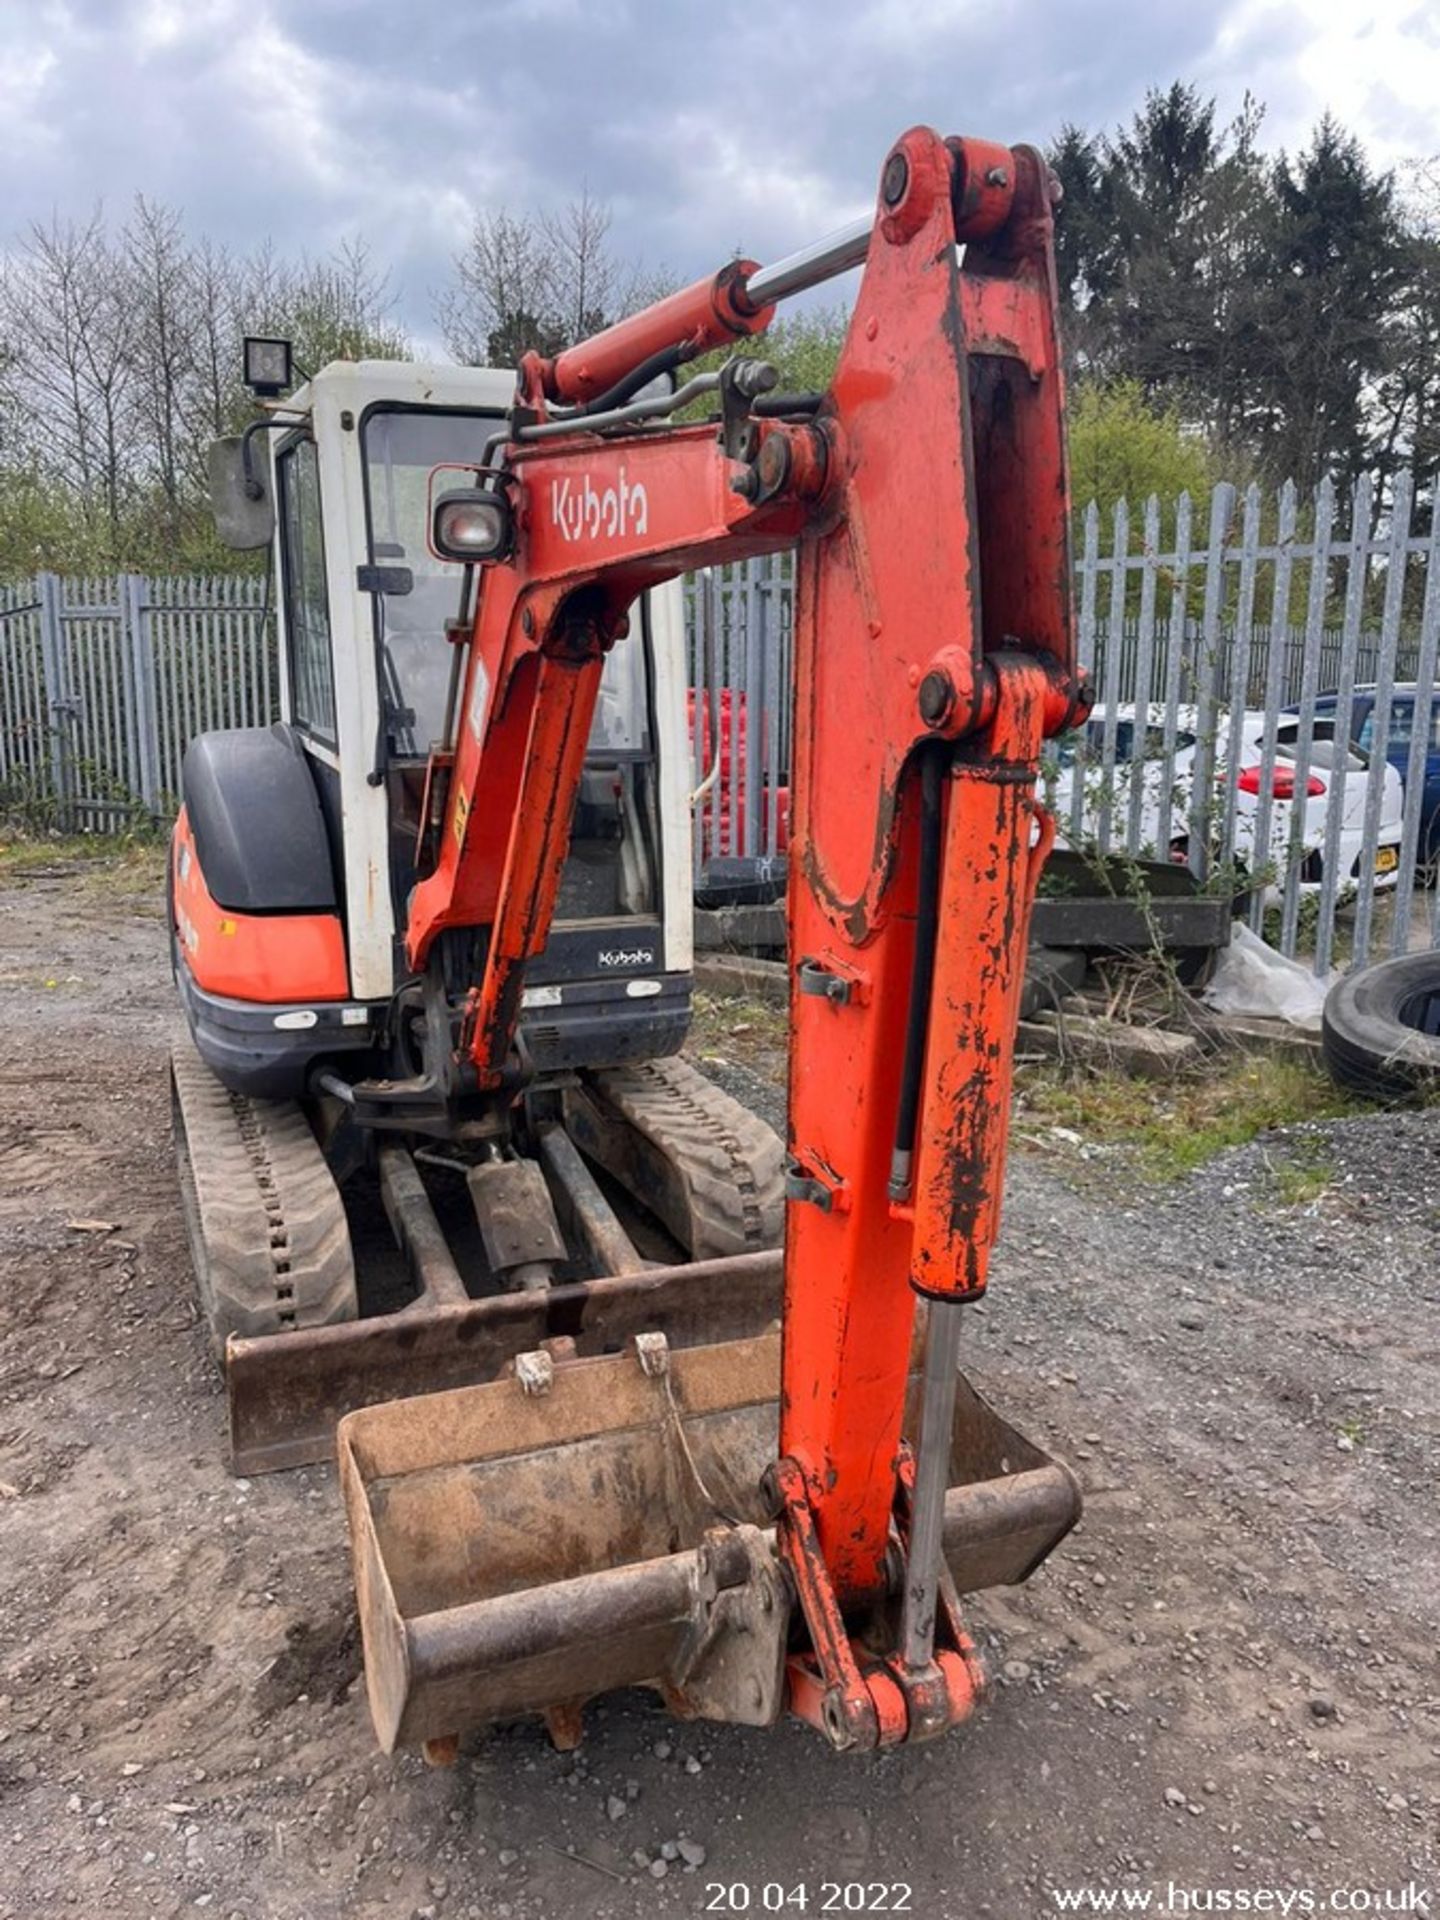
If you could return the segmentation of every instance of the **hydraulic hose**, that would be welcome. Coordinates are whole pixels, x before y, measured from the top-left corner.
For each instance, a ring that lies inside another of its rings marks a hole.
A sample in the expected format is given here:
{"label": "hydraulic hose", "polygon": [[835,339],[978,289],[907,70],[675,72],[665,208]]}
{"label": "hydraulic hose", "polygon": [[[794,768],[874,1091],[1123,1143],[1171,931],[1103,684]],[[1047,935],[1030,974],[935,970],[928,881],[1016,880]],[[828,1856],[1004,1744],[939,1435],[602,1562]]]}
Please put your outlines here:
{"label": "hydraulic hose", "polygon": [[661,349],[641,362],[608,390],[581,406],[577,414],[578,418],[607,411],[624,404],[651,382],[662,375],[674,372],[684,361],[694,356],[688,343],[680,342]]}

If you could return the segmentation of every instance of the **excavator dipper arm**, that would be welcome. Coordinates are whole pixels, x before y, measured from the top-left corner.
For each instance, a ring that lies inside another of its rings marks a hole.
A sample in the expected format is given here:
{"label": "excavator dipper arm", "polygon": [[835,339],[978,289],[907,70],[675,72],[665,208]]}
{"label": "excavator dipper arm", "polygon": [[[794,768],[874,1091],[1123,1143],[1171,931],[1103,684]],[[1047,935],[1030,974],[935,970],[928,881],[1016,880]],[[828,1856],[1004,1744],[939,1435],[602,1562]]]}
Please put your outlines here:
{"label": "excavator dipper arm", "polygon": [[[817,411],[737,419],[734,382],[724,423],[602,431],[556,405],[613,401],[637,367],[764,326],[770,311],[747,296],[743,266],[548,362],[529,360],[501,486],[514,521],[510,553],[486,568],[464,681],[441,856],[412,899],[406,944],[418,970],[446,927],[485,927],[484,963],[465,1008],[456,1060],[478,1088],[504,1086],[526,961],[546,942],[604,654],[625,639],[628,609],[642,589],[684,571],[790,546],[797,550],[789,943],[793,981],[780,1445],[769,1494],[808,1638],[789,1658],[789,1701],[843,1747],[934,1733],[970,1710],[977,1672],[940,1559],[960,1307],[983,1293],[1000,1208],[1014,1032],[1030,905],[1051,832],[1033,797],[1040,745],[1085,710],[1072,647],[1066,480],[1049,175],[1036,151],[940,137],[923,127],[906,133],[887,156],[860,290],[833,384]],[[919,1302],[929,1313],[923,1406],[906,1419]]]}

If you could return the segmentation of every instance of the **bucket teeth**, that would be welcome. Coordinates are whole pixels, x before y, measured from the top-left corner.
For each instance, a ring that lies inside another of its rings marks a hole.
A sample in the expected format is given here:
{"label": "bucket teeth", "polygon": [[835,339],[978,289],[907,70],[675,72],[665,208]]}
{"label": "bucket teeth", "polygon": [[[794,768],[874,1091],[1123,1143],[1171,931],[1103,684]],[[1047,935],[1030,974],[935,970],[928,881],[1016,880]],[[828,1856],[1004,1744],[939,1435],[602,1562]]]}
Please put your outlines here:
{"label": "bucket teeth", "polygon": [[668,1340],[664,1332],[642,1332],[635,1336],[635,1351],[641,1370],[648,1378],[663,1378],[669,1372],[670,1352]]}

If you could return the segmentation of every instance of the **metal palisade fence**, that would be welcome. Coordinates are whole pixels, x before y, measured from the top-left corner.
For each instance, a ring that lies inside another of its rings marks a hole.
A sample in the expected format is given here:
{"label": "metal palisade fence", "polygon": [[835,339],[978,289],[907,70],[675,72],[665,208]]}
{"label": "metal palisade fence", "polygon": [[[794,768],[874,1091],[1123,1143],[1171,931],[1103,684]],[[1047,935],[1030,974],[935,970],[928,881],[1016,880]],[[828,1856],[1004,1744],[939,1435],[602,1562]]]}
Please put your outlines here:
{"label": "metal palisade fence", "polygon": [[[1403,472],[1381,490],[1368,478],[1343,493],[1328,481],[1312,495],[1217,486],[1207,502],[1147,503],[1083,515],[1076,552],[1078,646],[1098,701],[1092,720],[1052,748],[1044,783],[1066,839],[1115,865],[1148,858],[1186,862],[1201,885],[1245,895],[1251,921],[1284,950],[1326,969],[1440,939],[1440,719],[1434,694],[1440,626],[1440,522],[1432,493]],[[264,580],[254,575],[86,580],[45,575],[0,591],[0,809],[60,825],[111,830],[173,812],[184,745],[199,730],[272,720],[278,692]],[[786,554],[700,575],[686,583],[698,878],[765,879],[787,847],[791,727],[793,557]]]}
{"label": "metal palisade fence", "polygon": [[78,578],[42,573],[27,583],[0,589],[0,808],[12,815],[73,829],[113,832],[174,814],[184,750],[192,736],[207,729],[268,723],[276,714],[277,684],[264,578],[250,575]]}
{"label": "metal palisade fence", "polygon": [[[1311,961],[1320,973],[1440,939],[1440,700],[1434,695],[1440,622],[1440,517],[1403,472],[1380,493],[1368,478],[1344,494],[1328,480],[1303,502],[1292,484],[1273,494],[1219,484],[1199,510],[1190,498],[1084,513],[1076,553],[1078,648],[1097,700],[1090,722],[1050,748],[1043,784],[1065,842],[1094,854],[1103,885],[1145,884],[1137,860],[1180,861],[1204,887],[1238,896],[1252,924],[1287,954]],[[792,569],[788,556],[717,572],[691,585],[689,633],[695,708],[697,866],[703,878],[743,855],[765,861],[786,850]]]}

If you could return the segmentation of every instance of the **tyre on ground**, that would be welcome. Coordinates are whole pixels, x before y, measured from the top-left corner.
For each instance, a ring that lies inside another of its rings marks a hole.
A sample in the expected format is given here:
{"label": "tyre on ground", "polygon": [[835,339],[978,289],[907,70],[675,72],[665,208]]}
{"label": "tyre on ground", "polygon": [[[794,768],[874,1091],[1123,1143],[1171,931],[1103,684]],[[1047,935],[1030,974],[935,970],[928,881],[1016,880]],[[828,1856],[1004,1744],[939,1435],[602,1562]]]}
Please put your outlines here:
{"label": "tyre on ground", "polygon": [[1326,998],[1322,1026],[1323,1051],[1330,1073],[1340,1086],[1365,1098],[1390,1104],[1411,1102],[1440,1095],[1440,951],[1404,955],[1360,969],[1340,980]]}

